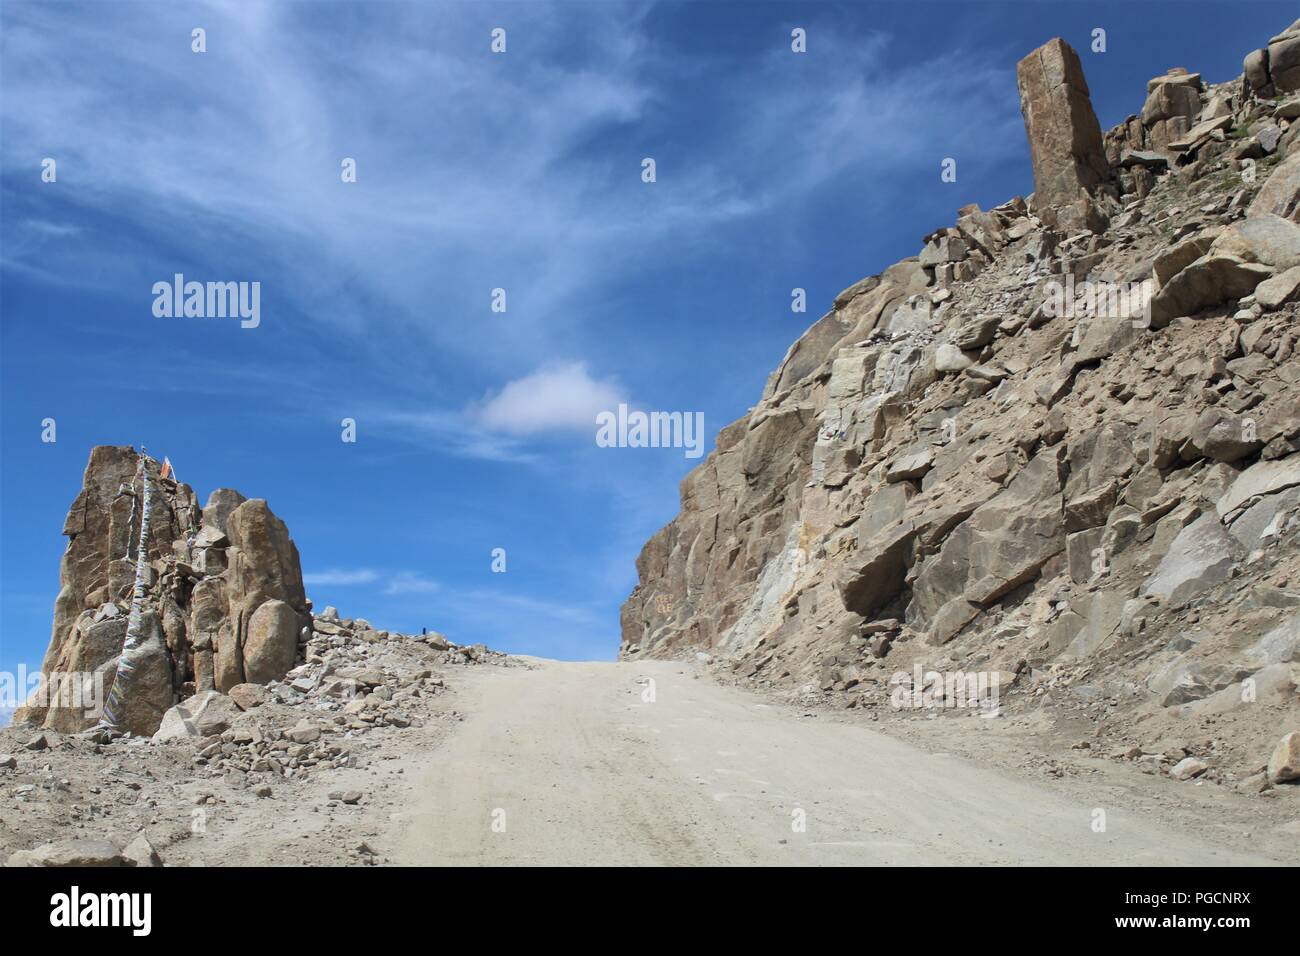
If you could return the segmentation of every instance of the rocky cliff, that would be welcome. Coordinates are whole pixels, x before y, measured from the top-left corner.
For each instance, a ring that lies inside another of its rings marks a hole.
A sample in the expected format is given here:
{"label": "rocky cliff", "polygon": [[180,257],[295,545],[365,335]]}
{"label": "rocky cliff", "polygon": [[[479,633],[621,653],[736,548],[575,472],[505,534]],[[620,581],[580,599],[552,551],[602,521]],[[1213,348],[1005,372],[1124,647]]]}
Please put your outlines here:
{"label": "rocky cliff", "polygon": [[[295,665],[300,645],[310,634],[310,603],[305,596],[298,554],[285,526],[262,499],[248,499],[232,489],[217,489],[201,510],[192,488],[169,477],[150,478],[154,482],[147,549],[147,595],[142,621],[145,638],[134,652],[131,688],[124,702],[123,729],[136,734],[153,734],[177,700],[207,690],[224,692],[241,683],[266,683],[283,677]],[[15,715],[14,720],[68,733],[87,729],[99,719],[98,707],[111,689],[123,645],[133,586],[143,493],[137,470],[140,455],[130,446],[93,448],[80,491],[70,509],[62,531],[69,539],[62,561],[50,643],[41,668],[47,682]]]}
{"label": "rocky cliff", "polygon": [[[1097,124],[1079,58],[1061,39],[1052,40],[1020,61],[1018,75],[1036,191],[988,210],[966,205],[954,224],[926,235],[919,253],[853,285],[791,346],[750,414],[720,431],[714,452],[682,481],[680,514],[646,544],[638,560],[639,582],[622,610],[622,657],[704,657],[748,680],[862,707],[879,707],[912,666],[994,672],[1024,705],[1060,700],[1131,758],[1181,763],[1201,747],[1211,772],[1263,781],[1288,779],[1300,753],[1297,658],[1300,639],[1300,364],[1296,300],[1300,293],[1300,21],[1246,58],[1241,78],[1212,86],[1181,67],[1150,80],[1142,110],[1104,134]],[[1140,724],[1152,740],[1178,727],[1210,740],[1163,750],[1124,749]]]}

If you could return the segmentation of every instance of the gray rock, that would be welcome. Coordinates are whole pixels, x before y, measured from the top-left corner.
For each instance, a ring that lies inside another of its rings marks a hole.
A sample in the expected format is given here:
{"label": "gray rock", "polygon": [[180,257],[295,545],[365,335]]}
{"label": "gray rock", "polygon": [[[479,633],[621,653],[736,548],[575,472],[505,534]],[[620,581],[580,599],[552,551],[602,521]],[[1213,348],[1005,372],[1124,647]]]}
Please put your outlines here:
{"label": "gray rock", "polygon": [[1253,217],[1268,214],[1294,221],[1300,211],[1300,153],[1292,153],[1277,166],[1266,180],[1249,207],[1248,215]]}
{"label": "gray rock", "polygon": [[213,690],[201,692],[169,709],[164,715],[157,731],[153,736],[154,742],[163,743],[179,739],[220,735],[228,729],[241,712],[236,704],[226,695]]}
{"label": "gray rock", "polygon": [[951,336],[949,341],[963,351],[969,351],[981,348],[991,343],[995,337],[1002,317],[996,315],[980,315],[959,327]]}
{"label": "gray rock", "polygon": [[1289,269],[1262,282],[1255,290],[1256,301],[1266,310],[1274,310],[1295,298],[1300,289],[1300,265]]}
{"label": "gray rock", "polygon": [[9,857],[6,865],[13,867],[54,867],[69,868],[92,867],[119,867],[125,865],[124,857],[116,845],[106,840],[98,839],[70,839],[41,845],[31,850],[16,852]]}
{"label": "gray rock", "polygon": [[1277,529],[1274,523],[1278,516],[1300,505],[1300,486],[1276,494],[1263,496],[1236,516],[1229,525],[1230,533],[1241,543],[1248,553],[1265,543],[1270,538],[1277,538]]}
{"label": "gray rock", "polygon": [[1251,502],[1254,498],[1279,492],[1300,484],[1300,455],[1293,455],[1282,460],[1257,462],[1241,472],[1219,499],[1216,506],[1219,515],[1226,517]]}
{"label": "gray rock", "polygon": [[1046,449],[1029,462],[1002,492],[981,506],[948,535],[938,553],[922,565],[913,582],[913,599],[907,610],[907,621],[915,630],[927,630],[937,611],[957,598],[983,607],[1015,588],[1034,579],[1045,562],[1065,549],[1060,449]]}
{"label": "gray rock", "polygon": [[1208,257],[1225,257],[1268,266],[1276,272],[1282,272],[1300,264],[1300,225],[1278,215],[1259,211],[1254,211],[1245,219],[1237,221],[1221,230],[1212,243]]}
{"label": "gray rock", "polygon": [[311,743],[320,739],[321,731],[320,727],[307,720],[303,719],[286,733],[286,737],[296,743]]}
{"label": "gray rock", "polygon": [[1189,756],[1178,762],[1170,771],[1170,776],[1181,781],[1192,779],[1204,773],[1209,767],[1208,763],[1198,758]]}
{"label": "gray rock", "polygon": [[[1199,455],[1221,462],[1234,462],[1258,450],[1264,444],[1255,436],[1253,427],[1249,427],[1243,419],[1222,408],[1213,407],[1205,410],[1198,417],[1192,429],[1189,441],[1190,449]],[[1184,453],[1184,457],[1195,457]]]}
{"label": "gray rock", "polygon": [[934,454],[932,448],[925,447],[902,454],[891,462],[886,472],[886,480],[891,483],[920,478],[932,469],[934,462]]}
{"label": "gray rock", "polygon": [[939,373],[963,371],[974,364],[973,360],[962,352],[956,345],[945,343],[936,347],[934,359],[935,369]]}
{"label": "gray rock", "polygon": [[163,865],[162,859],[143,833],[139,833],[122,851],[121,855],[126,866],[143,867],[159,867]]}
{"label": "gray rock", "polygon": [[1262,665],[1282,664],[1300,660],[1300,614],[1296,614],[1285,620],[1264,635],[1245,652],[1246,659]]}
{"label": "gray rock", "polygon": [[1230,579],[1241,556],[1239,545],[1223,526],[1215,514],[1209,512],[1181,530],[1157,567],[1142,586],[1141,594],[1157,597],[1167,604],[1180,606],[1210,587]]}

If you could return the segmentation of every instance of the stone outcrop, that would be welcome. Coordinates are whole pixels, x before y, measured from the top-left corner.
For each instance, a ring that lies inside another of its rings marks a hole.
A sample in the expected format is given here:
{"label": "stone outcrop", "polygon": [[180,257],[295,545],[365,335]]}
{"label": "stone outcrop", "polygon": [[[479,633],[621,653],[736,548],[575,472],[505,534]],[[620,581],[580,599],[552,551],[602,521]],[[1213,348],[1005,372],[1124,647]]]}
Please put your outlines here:
{"label": "stone outcrop", "polygon": [[1248,54],[1243,63],[1245,88],[1260,97],[1271,97],[1277,94],[1300,90],[1300,19],[1280,34],[1271,38],[1267,46]]}
{"label": "stone outcrop", "polygon": [[[248,500],[230,488],[215,491],[201,510],[191,487],[164,476],[155,480],[148,546],[148,598],[142,620],[143,639],[131,658],[134,666],[130,693],[124,697],[123,728],[137,734],[153,734],[176,701],[198,689],[224,691],[247,680],[262,683],[282,678],[295,663],[302,629],[310,620],[297,552],[285,527],[262,499]],[[93,448],[80,491],[63,526],[69,542],[62,560],[50,644],[41,667],[48,681],[15,715],[15,720],[70,733],[92,726],[100,716],[98,708],[111,688],[126,631],[140,521],[135,512],[141,486],[134,479],[139,456],[130,446]]]}
{"label": "stone outcrop", "polygon": [[[1037,192],[992,208],[962,207],[954,224],[924,234],[919,253],[851,285],[791,348],[750,413],[720,431],[713,452],[681,482],[681,513],[647,542],[637,562],[639,582],[622,609],[622,657],[699,657],[745,681],[863,708],[886,706],[891,673],[922,666],[1007,673],[1019,692],[1119,728],[1121,713],[1171,731],[1199,713],[1232,713],[1234,759],[1259,778],[1279,732],[1299,729],[1300,599],[1300,249],[1299,99],[1276,101],[1256,81],[1277,85],[1285,34],[1236,81],[1214,85],[1180,67],[1152,79],[1139,113],[1100,136],[1077,56],[1057,39],[1022,60],[1018,72]],[[1195,755],[1198,779],[1222,779],[1220,760],[1198,750],[1147,763],[1167,771]],[[1246,706],[1241,684],[1246,679],[1265,706]]]}
{"label": "stone outcrop", "polygon": [[1021,106],[1029,142],[1035,182],[1034,209],[1048,224],[1074,228],[1087,225],[1094,215],[1090,211],[1092,193],[1107,179],[1109,172],[1100,127],[1091,104],[1087,83],[1076,51],[1063,40],[1056,37],[1023,58],[1016,66]]}

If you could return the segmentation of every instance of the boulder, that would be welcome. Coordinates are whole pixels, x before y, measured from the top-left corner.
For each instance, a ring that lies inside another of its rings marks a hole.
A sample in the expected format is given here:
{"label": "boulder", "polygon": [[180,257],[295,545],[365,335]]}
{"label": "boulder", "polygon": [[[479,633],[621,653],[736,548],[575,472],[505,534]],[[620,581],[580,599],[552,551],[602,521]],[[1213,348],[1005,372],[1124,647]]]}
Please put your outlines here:
{"label": "boulder", "polygon": [[1230,579],[1241,556],[1239,545],[1223,526],[1215,513],[1207,513],[1181,530],[1157,567],[1142,586],[1140,593],[1158,598],[1171,606],[1180,606],[1212,586]]}
{"label": "boulder", "polygon": [[243,683],[232,687],[228,693],[231,700],[243,711],[248,711],[264,704],[270,699],[270,695],[266,687],[259,684]]}
{"label": "boulder", "polygon": [[300,615],[284,601],[270,599],[261,604],[249,618],[243,649],[244,675],[246,683],[262,684],[281,679],[294,665],[297,652],[298,633],[301,625]]}
{"label": "boulder", "polygon": [[998,315],[980,315],[960,326],[950,337],[949,342],[965,352],[979,349],[991,343],[995,337],[1002,317]]}
{"label": "boulder", "polygon": [[228,581],[231,618],[243,613],[240,632],[253,612],[265,601],[273,598],[285,602],[295,609],[305,613],[306,601],[297,549],[290,538],[286,526],[271,510],[264,499],[249,499],[240,504],[230,514],[226,531],[231,543],[229,558],[231,566]]}
{"label": "boulder", "polygon": [[118,847],[109,841],[101,839],[68,839],[38,846],[31,850],[16,852],[9,857],[6,865],[12,867],[48,867],[71,868],[96,867],[119,867],[127,864]]}
{"label": "boulder", "polygon": [[1300,264],[1300,225],[1273,213],[1257,212],[1222,229],[1214,240],[1208,254],[1228,257],[1269,266],[1275,271],[1281,272]]}
{"label": "boulder", "polygon": [[139,833],[121,852],[124,865],[132,867],[159,867],[163,865],[161,857],[143,833]]}
{"label": "boulder", "polygon": [[1209,764],[1198,758],[1189,756],[1178,762],[1170,771],[1170,776],[1177,780],[1189,780],[1201,775],[1209,768]]}
{"label": "boulder", "polygon": [[891,462],[886,471],[886,481],[892,483],[921,478],[934,466],[934,452],[928,447],[921,447],[907,452],[899,456]]}
{"label": "boulder", "polygon": [[1268,51],[1265,47],[1248,53],[1243,62],[1243,71],[1247,84],[1251,91],[1261,96],[1271,96],[1274,91],[1269,73],[1268,62]]}
{"label": "boulder", "polygon": [[952,344],[944,343],[937,346],[934,358],[935,370],[940,373],[951,372],[959,372],[973,365],[973,360],[963,353],[960,348]]}
{"label": "boulder", "polygon": [[1300,90],[1300,20],[1281,34],[1271,39],[1268,48],[1268,65],[1269,75],[1273,85],[1278,91],[1285,92]]}
{"label": "boulder", "polygon": [[1150,128],[1159,121],[1179,117],[1193,122],[1201,111],[1199,91],[1200,83],[1199,75],[1182,73],[1155,78],[1148,84],[1149,92],[1140,114],[1141,123]]}
{"label": "boulder", "polygon": [[162,743],[185,738],[205,737],[219,735],[229,729],[241,711],[231,698],[217,691],[209,690],[200,693],[174,706],[164,715],[160,725],[153,737],[154,742]]}
{"label": "boulder", "polygon": [[1152,272],[1158,284],[1163,286],[1179,272],[1190,264],[1208,253],[1218,233],[1207,231],[1192,236],[1177,243],[1157,255],[1153,262]]}
{"label": "boulder", "polygon": [[1223,408],[1212,407],[1204,410],[1198,417],[1192,429],[1188,444],[1192,453],[1183,452],[1184,459],[1203,456],[1219,462],[1234,462],[1258,450],[1264,444],[1255,436],[1253,427],[1248,427],[1247,421]]}
{"label": "boulder", "polygon": [[845,608],[864,617],[868,617],[891,600],[902,590],[908,569],[916,532],[913,523],[900,521],[880,531],[855,549],[852,560],[845,562],[839,569],[835,582]]}
{"label": "boulder", "polygon": [[1291,732],[1279,740],[1268,762],[1267,773],[1269,781],[1273,783],[1284,783],[1300,780],[1300,732]]}
{"label": "boulder", "polygon": [[1272,215],[1292,221],[1300,220],[1300,151],[1287,156],[1273,171],[1265,181],[1248,208],[1248,217]]}
{"label": "boulder", "polygon": [[285,734],[287,738],[298,744],[312,743],[320,739],[322,731],[319,726],[304,718]]}
{"label": "boulder", "polygon": [[1255,290],[1256,301],[1266,310],[1275,310],[1286,303],[1294,300],[1300,292],[1300,266],[1295,266],[1260,283]]}
{"label": "boulder", "polygon": [[1175,275],[1155,294],[1150,305],[1150,317],[1152,328],[1163,328],[1176,318],[1194,315],[1208,308],[1245,297],[1253,292],[1258,284],[1272,275],[1274,270],[1267,266],[1243,260],[1234,256],[1210,254],[1197,259]]}

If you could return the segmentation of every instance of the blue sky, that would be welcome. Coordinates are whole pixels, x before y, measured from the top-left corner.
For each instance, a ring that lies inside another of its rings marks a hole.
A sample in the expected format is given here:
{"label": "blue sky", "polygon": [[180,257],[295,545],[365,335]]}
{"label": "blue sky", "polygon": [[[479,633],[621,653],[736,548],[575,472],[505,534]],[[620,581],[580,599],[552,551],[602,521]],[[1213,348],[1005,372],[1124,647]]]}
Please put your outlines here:
{"label": "blue sky", "polygon": [[[987,207],[1033,189],[1015,83],[1015,60],[1056,34],[1079,49],[1103,128],[1141,109],[1147,78],[1179,64],[1219,82],[1239,74],[1242,57],[1296,17],[1291,3],[562,3],[550,4],[138,3],[53,4],[7,1],[0,5],[0,455],[0,671],[40,663],[56,593],[62,522],[93,444],[137,444],[167,455],[203,500],[219,485],[267,499],[295,536],[313,601],[397,630],[440,629],[454,640],[561,658],[612,658],[619,643],[618,608],[635,581],[634,559],[645,539],[676,514],[678,482],[693,464],[680,449],[597,448],[593,414],[624,400],[637,408],[704,412],[708,440],[757,401],[768,373],[841,288],[919,250],[921,238],[970,201]],[[261,325],[247,330],[233,320],[153,317],[151,286],[180,272],[190,279],[261,282]],[[791,288],[807,289],[808,313],[790,312]],[[790,52],[791,28],[807,29],[807,54]],[[939,181],[944,157],[958,159],[957,183]],[[1090,32],[1107,29],[1107,52],[1089,53]],[[342,158],[357,160],[357,183],[340,182]],[[489,52],[492,28],[506,29],[506,53]],[[41,182],[42,158],[57,159],[57,183]],[[41,443],[42,419],[57,420],[57,443]],[[357,420],[357,442],[340,441],[342,418]],[[206,29],[207,53],[191,52],[192,28]],[[656,159],[657,183],[641,182],[642,158]],[[506,549],[507,573],[491,572],[492,549]],[[506,289],[507,312],[490,311],[492,289]]]}

